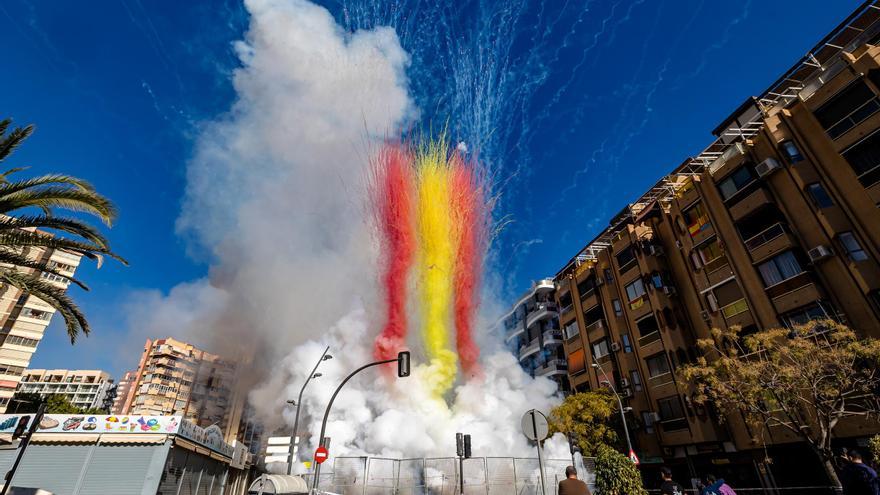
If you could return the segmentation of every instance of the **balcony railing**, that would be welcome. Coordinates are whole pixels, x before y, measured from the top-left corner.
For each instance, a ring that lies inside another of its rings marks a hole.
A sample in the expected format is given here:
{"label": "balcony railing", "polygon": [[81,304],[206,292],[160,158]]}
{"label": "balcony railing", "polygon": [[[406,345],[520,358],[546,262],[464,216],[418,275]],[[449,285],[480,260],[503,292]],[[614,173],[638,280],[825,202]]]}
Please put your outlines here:
{"label": "balcony railing", "polygon": [[540,343],[538,339],[535,339],[527,345],[520,348],[519,356],[521,360],[527,357],[540,351]]}
{"label": "balcony railing", "polygon": [[592,323],[588,325],[587,324],[586,330],[587,334],[595,330],[603,329],[605,326],[604,321],[603,319],[599,319]]}
{"label": "balcony railing", "polygon": [[875,113],[880,109],[880,101],[876,97],[867,101],[854,110],[836,123],[828,127],[827,132],[832,139],[836,139]]}
{"label": "balcony railing", "polygon": [[535,374],[539,376],[543,376],[552,372],[557,371],[566,372],[568,368],[568,363],[563,359],[551,359],[546,363],[540,366],[535,369]]}
{"label": "balcony railing", "polygon": [[749,250],[753,250],[770,241],[784,234],[785,232],[785,226],[781,223],[776,223],[767,228],[754,236],[745,241],[745,245]]}
{"label": "balcony railing", "polygon": [[744,298],[733,302],[721,308],[720,310],[726,320],[732,317],[750,310],[749,309],[748,304]]}
{"label": "balcony railing", "polygon": [[639,338],[638,343],[641,348],[647,345],[657,341],[661,339],[660,332],[656,330],[652,332]]}
{"label": "balcony railing", "polygon": [[561,344],[563,340],[563,333],[559,330],[551,330],[543,334],[544,340],[544,345],[554,343]]}

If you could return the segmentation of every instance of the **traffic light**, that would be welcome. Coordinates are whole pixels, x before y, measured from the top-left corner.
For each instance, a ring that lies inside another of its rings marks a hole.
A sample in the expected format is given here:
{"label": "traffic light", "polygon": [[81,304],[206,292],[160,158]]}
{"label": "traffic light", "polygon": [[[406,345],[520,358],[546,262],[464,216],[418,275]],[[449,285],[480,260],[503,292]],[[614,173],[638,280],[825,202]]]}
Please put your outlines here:
{"label": "traffic light", "polygon": [[459,458],[464,456],[464,435],[461,433],[456,433],[456,454]]}
{"label": "traffic light", "polygon": [[18,423],[12,435],[12,439],[18,439],[24,434],[29,422],[29,416],[22,416],[18,421]]}
{"label": "traffic light", "polygon": [[410,374],[410,351],[401,351],[398,355],[398,377],[408,377]]}
{"label": "traffic light", "polygon": [[464,447],[464,453],[463,457],[466,458],[471,458],[472,454],[471,447],[471,435],[467,434],[465,434],[463,439]]}

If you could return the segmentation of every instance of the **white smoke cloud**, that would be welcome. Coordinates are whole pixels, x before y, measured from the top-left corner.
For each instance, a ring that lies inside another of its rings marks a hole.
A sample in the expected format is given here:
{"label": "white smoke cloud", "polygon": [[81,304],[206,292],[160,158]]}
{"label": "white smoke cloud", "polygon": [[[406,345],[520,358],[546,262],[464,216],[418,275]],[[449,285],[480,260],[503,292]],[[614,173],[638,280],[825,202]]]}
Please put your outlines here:
{"label": "white smoke cloud", "polygon": [[[238,98],[230,112],[203,127],[187,176],[188,184],[179,228],[213,259],[210,277],[178,286],[166,297],[149,296],[133,324],[140,333],[188,338],[233,357],[255,352],[251,403],[272,427],[282,413],[285,424],[292,425],[294,416],[284,401],[293,398],[326,344],[335,358],[326,362],[305,395],[301,430],[311,435],[309,450],[315,447],[322,412],[335,386],[351,370],[369,361],[380,315],[376,247],[365,208],[364,178],[370,149],[388,135],[412,123],[418,114],[406,89],[407,56],[391,28],[345,33],[326,10],[304,0],[245,0],[251,19],[246,39],[235,46],[243,66],[233,74]],[[412,377],[394,380],[374,368],[350,383],[336,401],[327,429],[334,455],[371,454],[400,457],[453,455],[455,431],[473,434],[474,455],[533,455],[519,428],[519,417],[530,408],[548,410],[557,400],[552,381],[528,377],[497,339],[489,343],[486,330],[477,339],[484,345],[484,378],[459,385],[448,398],[449,404],[432,400],[422,385],[424,368],[417,366]],[[566,458],[568,449],[558,439],[550,444],[549,455]]]}

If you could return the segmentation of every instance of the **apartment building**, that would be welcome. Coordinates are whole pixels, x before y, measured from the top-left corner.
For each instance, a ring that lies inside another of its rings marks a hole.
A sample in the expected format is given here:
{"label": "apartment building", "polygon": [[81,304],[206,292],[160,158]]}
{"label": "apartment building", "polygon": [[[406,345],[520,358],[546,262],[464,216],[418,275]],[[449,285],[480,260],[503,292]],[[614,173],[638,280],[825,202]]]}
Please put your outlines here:
{"label": "apartment building", "polygon": [[557,383],[560,391],[566,392],[570,390],[562,336],[558,319],[558,309],[554,296],[555,284],[553,279],[543,279],[532,284],[531,288],[518,299],[509,312],[500,318],[498,326],[503,332],[506,343],[519,360],[522,367],[532,376],[545,376]]}
{"label": "apartment building", "polygon": [[[776,429],[764,434],[771,447],[765,451],[739,417],[720,422],[712,409],[695,405],[673,371],[699,358],[695,340],[709,336],[709,329],[739,326],[746,332],[801,323],[817,318],[831,318],[844,322],[863,335],[880,337],[880,56],[880,9],[868,1],[760,95],[749,99],[713,131],[716,139],[696,157],[689,158],[619,214],[554,277],[571,387],[577,391],[599,388],[604,380],[613,384],[632,410],[629,417],[640,458],[649,465],[664,462],[688,467],[682,476],[713,472],[770,486],[788,471],[800,470],[801,481],[822,483],[821,470],[809,470],[817,461],[790,434]],[[834,434],[848,445],[861,445],[867,436],[880,430],[876,422],[854,420],[840,425]]]}
{"label": "apartment building", "polygon": [[[55,312],[53,308],[40,299],[29,295],[13,287],[6,285],[0,293],[0,413],[5,412],[10,400],[16,391],[22,376],[29,365],[32,356]],[[67,288],[70,283],[69,279],[74,273],[80,262],[80,256],[66,251],[34,247],[26,249],[25,255],[36,261],[45,261],[64,276],[46,273],[41,273],[44,279],[61,288]]]}
{"label": "apartment building", "polygon": [[135,381],[137,376],[137,371],[126,371],[118,382],[116,391],[109,409],[110,413],[118,415],[123,413],[125,403]]}
{"label": "apartment building", "polygon": [[71,404],[82,409],[96,408],[101,409],[105,406],[114,384],[108,373],[100,370],[30,369],[25,372],[18,387],[18,393],[37,394],[43,397],[51,395],[64,395]]}
{"label": "apartment building", "polygon": [[130,384],[119,414],[166,415],[180,415],[197,425],[205,427],[216,425],[223,430],[227,441],[233,441],[238,435],[245,399],[244,394],[236,389],[236,365],[230,361],[197,348],[193,345],[170,338],[147,340],[138,368],[130,378]]}

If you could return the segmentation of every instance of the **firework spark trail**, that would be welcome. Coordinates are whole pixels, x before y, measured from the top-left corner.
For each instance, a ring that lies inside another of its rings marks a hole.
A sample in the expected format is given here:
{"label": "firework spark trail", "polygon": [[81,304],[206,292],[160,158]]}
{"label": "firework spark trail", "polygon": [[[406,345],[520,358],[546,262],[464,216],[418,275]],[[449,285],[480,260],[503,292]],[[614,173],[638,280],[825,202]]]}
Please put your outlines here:
{"label": "firework spark trail", "polygon": [[456,345],[463,372],[470,377],[478,373],[478,365],[479,349],[473,338],[473,326],[475,311],[479,303],[478,286],[480,282],[481,264],[487,241],[486,236],[487,215],[484,195],[485,187],[476,163],[465,164],[459,154],[455,153],[451,160],[451,202],[456,232],[454,237],[457,242],[456,258],[454,274],[454,319],[456,331]]}
{"label": "firework spark trail", "polygon": [[375,341],[374,355],[378,361],[392,359],[405,345],[407,330],[407,314],[406,310],[408,273],[413,262],[416,243],[412,214],[414,193],[413,186],[412,155],[401,146],[385,146],[376,156],[372,163],[373,179],[372,190],[378,226],[384,247],[383,252],[383,271],[382,281],[386,294],[386,320],[382,331]]}
{"label": "firework spark trail", "polygon": [[457,372],[457,356],[449,346],[449,333],[450,309],[454,294],[453,275],[456,248],[453,236],[453,220],[450,208],[450,173],[445,142],[441,140],[423,144],[417,155],[418,195],[418,227],[420,254],[420,283],[423,338],[427,354],[430,360],[428,375],[429,387],[434,397],[441,397],[452,388]]}

